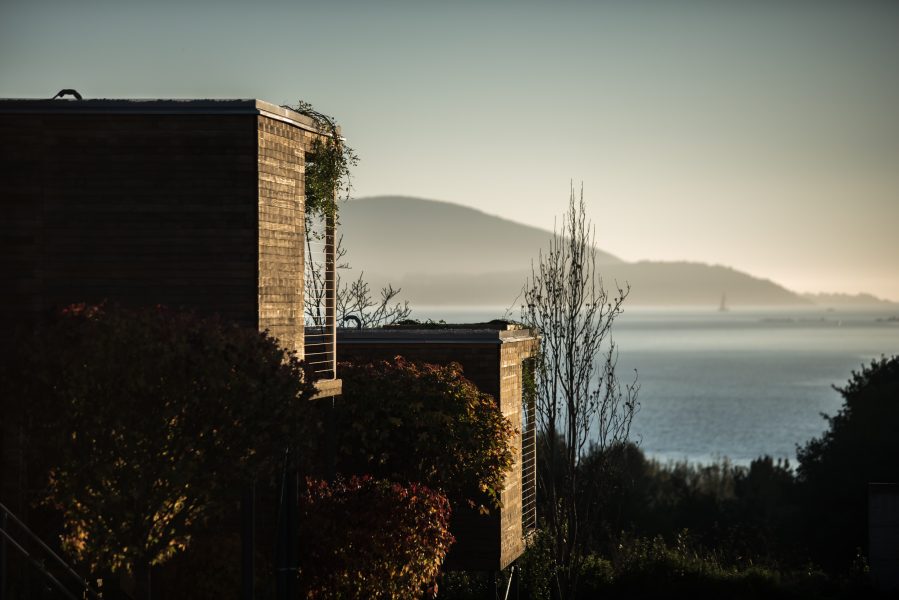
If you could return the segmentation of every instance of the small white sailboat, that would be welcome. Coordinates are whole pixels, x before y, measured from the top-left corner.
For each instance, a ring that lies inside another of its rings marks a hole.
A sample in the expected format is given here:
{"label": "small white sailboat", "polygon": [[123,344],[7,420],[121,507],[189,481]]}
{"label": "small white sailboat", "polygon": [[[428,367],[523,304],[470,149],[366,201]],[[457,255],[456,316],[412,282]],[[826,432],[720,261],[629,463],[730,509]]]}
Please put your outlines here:
{"label": "small white sailboat", "polygon": [[730,310],[727,306],[726,299],[726,294],[722,294],[721,301],[718,310],[720,312],[727,312]]}

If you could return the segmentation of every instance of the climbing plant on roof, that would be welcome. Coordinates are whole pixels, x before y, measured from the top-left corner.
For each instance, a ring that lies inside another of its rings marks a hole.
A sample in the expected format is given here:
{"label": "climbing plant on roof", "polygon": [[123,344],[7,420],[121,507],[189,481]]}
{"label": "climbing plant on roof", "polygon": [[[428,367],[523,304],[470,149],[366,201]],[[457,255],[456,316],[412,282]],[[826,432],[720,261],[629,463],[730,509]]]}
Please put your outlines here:
{"label": "climbing plant on roof", "polygon": [[312,119],[317,127],[324,135],[315,138],[306,159],[305,182],[306,210],[307,218],[314,216],[338,218],[337,199],[349,199],[351,188],[351,170],[358,162],[358,156],[341,136],[339,128],[334,118],[314,109],[310,103],[300,100],[297,105],[287,107]]}

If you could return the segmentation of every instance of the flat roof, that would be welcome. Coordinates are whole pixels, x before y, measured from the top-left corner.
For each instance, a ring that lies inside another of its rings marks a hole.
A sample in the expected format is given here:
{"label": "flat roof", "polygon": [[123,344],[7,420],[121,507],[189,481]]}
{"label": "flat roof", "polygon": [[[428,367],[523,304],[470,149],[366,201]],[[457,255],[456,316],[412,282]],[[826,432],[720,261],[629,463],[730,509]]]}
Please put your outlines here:
{"label": "flat roof", "polygon": [[368,343],[407,343],[412,342],[428,344],[437,343],[437,344],[470,343],[474,342],[500,344],[531,339],[538,339],[540,335],[534,330],[525,328],[507,329],[500,329],[489,327],[480,327],[476,324],[447,324],[440,328],[390,327],[371,329],[338,328],[337,333],[339,344]]}
{"label": "flat roof", "polygon": [[62,99],[0,99],[0,114],[141,114],[170,115],[263,115],[316,133],[331,134],[320,130],[312,118],[290,109],[257,99],[88,99],[78,100]]}

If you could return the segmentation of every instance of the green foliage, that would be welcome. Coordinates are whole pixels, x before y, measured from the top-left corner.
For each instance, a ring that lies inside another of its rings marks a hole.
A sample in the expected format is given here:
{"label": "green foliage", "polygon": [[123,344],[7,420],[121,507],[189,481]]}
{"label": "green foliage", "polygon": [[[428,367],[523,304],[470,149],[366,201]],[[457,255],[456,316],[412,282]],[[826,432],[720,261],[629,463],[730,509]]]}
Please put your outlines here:
{"label": "green foliage", "polygon": [[[579,565],[577,599],[586,600],[601,598],[663,598],[672,597],[752,599],[762,597],[792,599],[871,597],[872,591],[864,582],[833,578],[810,566],[787,568],[757,563],[749,560],[733,562],[716,550],[707,549],[689,530],[680,530],[670,542],[661,536],[646,537],[623,534],[619,535],[613,548],[606,553],[590,552]],[[520,570],[519,597],[531,600],[546,600],[557,597],[551,541],[543,530],[532,542],[518,563]],[[480,578],[464,573],[447,577],[448,583],[444,588],[451,600],[473,600],[491,595]]]}
{"label": "green foliage", "polygon": [[[505,474],[511,467],[513,459],[511,444],[513,428],[490,395],[482,393],[463,375],[461,367],[455,363],[442,366],[413,362],[398,357],[393,361],[383,361],[367,364],[342,363],[339,368],[343,384],[343,396],[339,409],[334,412],[337,471],[346,474],[371,474],[377,477],[403,482],[419,482],[444,493],[454,502],[480,503],[483,494],[490,503],[498,505]],[[323,424],[327,417],[320,413],[319,420]]]}
{"label": "green foliage", "polygon": [[739,568],[725,564],[717,554],[707,551],[696,545],[686,530],[678,534],[673,545],[668,545],[662,537],[648,538],[624,539],[613,556],[615,575],[613,582],[619,593],[625,592],[634,593],[653,591],[669,594],[674,592],[687,593],[702,597],[731,596],[754,597],[763,593],[771,593],[777,586],[779,582],[777,573],[755,567]]}
{"label": "green foliage", "polygon": [[445,574],[440,589],[440,598],[447,600],[481,600],[485,598],[501,597],[511,576],[513,577],[513,591],[510,597],[533,600],[551,600],[553,591],[556,587],[556,570],[557,566],[554,556],[553,541],[544,527],[537,530],[529,540],[525,552],[514,564],[515,573],[510,566],[501,572],[494,587],[488,572],[476,572],[458,571]]}
{"label": "green foliage", "polygon": [[553,541],[545,528],[541,527],[534,534],[524,554],[518,561],[520,590],[522,597],[537,600],[549,600],[556,585],[555,571],[556,565],[554,554]]}
{"label": "green foliage", "polygon": [[739,562],[730,561],[719,552],[707,549],[687,530],[682,530],[670,543],[660,536],[650,538],[623,536],[608,560],[596,558],[582,578],[599,584],[589,590],[585,589],[583,598],[605,597],[612,598],[657,597],[732,598],[857,598],[871,595],[871,589],[862,584],[832,578],[811,567],[785,569],[756,563],[746,560]]}
{"label": "green foliage", "polygon": [[336,199],[341,198],[348,198],[351,191],[351,168],[358,164],[358,158],[353,149],[346,144],[334,119],[316,110],[308,102],[300,101],[296,107],[287,107],[313,119],[323,136],[315,138],[306,161],[305,178],[305,204],[307,216],[337,217],[337,208]]}
{"label": "green foliage", "polygon": [[659,535],[672,539],[682,528],[688,528],[698,539],[735,559],[749,556],[767,561],[801,563],[806,557],[791,534],[798,511],[793,475],[788,463],[765,457],[757,459],[748,467],[735,466],[725,459],[707,466],[674,461],[666,464],[647,459],[639,448],[632,444],[621,444],[602,452],[594,449],[583,460],[578,474],[587,506],[606,517],[589,528],[589,547],[595,551],[609,552],[616,546],[620,531],[631,531],[641,536],[653,537]]}
{"label": "green foliage", "polygon": [[867,498],[869,482],[895,482],[899,480],[899,356],[876,360],[854,372],[846,385],[837,389],[843,396],[844,404],[835,416],[826,417],[830,427],[821,437],[812,440],[798,450],[800,494],[806,520],[806,534],[809,546],[818,560],[832,568],[846,568],[856,555],[857,549],[867,547]]}
{"label": "green foliage", "polygon": [[613,563],[595,553],[591,553],[585,559],[581,565],[581,569],[579,577],[579,596],[585,598],[591,598],[602,593],[606,589],[610,587],[615,580],[615,573]]}
{"label": "green foliage", "polygon": [[533,600],[549,600],[557,586],[555,578],[557,565],[554,556],[553,542],[546,529],[542,528],[537,530],[529,540],[524,554],[515,562],[513,567],[508,567],[499,574],[494,586],[489,573],[460,571],[447,573],[444,577],[440,590],[440,598],[448,600],[481,600],[485,598],[502,597],[510,578],[513,578],[513,591],[509,597]]}
{"label": "green foliage", "polygon": [[70,307],[23,342],[13,364],[5,372],[2,414],[21,414],[34,469],[46,477],[34,500],[58,508],[65,517],[63,547],[94,570],[131,571],[162,563],[186,548],[196,527],[220,510],[248,480],[272,471],[289,441],[299,436],[305,400],[312,387],[303,383],[301,365],[267,334],[159,307],[133,310],[113,306],[90,307],[81,305]]}
{"label": "green foliage", "polygon": [[[441,579],[439,589],[439,600],[479,600],[496,597],[496,588],[491,583],[489,574],[485,572],[452,571],[444,574]],[[525,594],[524,598],[529,598]]]}
{"label": "green foliage", "polygon": [[721,557],[714,553],[705,551],[692,540],[688,530],[683,530],[677,534],[674,545],[669,546],[663,537],[623,539],[614,555],[614,563],[619,577],[624,580],[632,579],[638,581],[647,576],[662,576],[667,584],[672,579],[701,578],[725,578],[731,575],[734,571],[723,564]]}
{"label": "green foliage", "polygon": [[402,485],[366,477],[354,477],[332,483],[309,479],[301,499],[301,549],[299,581],[303,597],[319,599],[337,598],[342,599],[400,599],[417,598],[436,590],[435,584],[445,555],[454,540],[448,529],[450,513],[449,503],[445,497],[419,484]]}

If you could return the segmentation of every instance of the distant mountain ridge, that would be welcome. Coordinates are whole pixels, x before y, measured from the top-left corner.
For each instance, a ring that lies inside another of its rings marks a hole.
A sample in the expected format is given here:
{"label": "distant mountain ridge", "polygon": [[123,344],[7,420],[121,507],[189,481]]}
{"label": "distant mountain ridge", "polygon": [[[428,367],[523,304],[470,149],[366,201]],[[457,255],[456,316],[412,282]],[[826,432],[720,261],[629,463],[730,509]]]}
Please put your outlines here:
{"label": "distant mountain ridge", "polygon": [[[404,274],[416,272],[489,272],[527,269],[539,249],[546,246],[553,233],[549,231],[525,225],[452,203],[399,196],[382,196],[352,200],[340,205],[340,227],[346,247],[353,255],[350,260],[354,267],[365,262],[366,268],[393,274]],[[620,259],[601,251],[597,259],[602,263],[622,263]],[[373,263],[367,256],[372,251],[380,264]]]}
{"label": "distant mountain ridge", "polygon": [[[403,289],[403,297],[415,305],[487,305],[512,306],[541,249],[546,249],[553,232],[517,223],[457,204],[399,196],[380,196],[353,200],[340,205],[340,228],[347,259],[353,269],[352,278],[361,270],[375,290],[387,282]],[[758,278],[725,266],[688,262],[627,262],[599,249],[597,258],[606,287],[611,292],[619,285],[630,284],[629,306],[686,305],[717,308],[725,294],[729,306],[811,306],[818,301],[797,294],[769,280]]]}
{"label": "distant mountain ridge", "polygon": [[896,303],[866,293],[856,294],[832,293],[803,293],[801,296],[817,305],[828,307],[867,306],[873,307],[877,306],[884,307],[891,307],[896,306]]}

